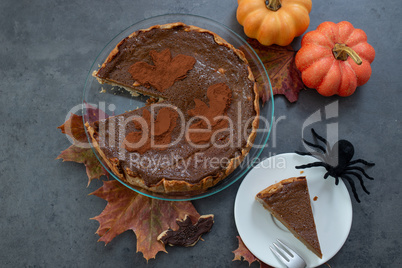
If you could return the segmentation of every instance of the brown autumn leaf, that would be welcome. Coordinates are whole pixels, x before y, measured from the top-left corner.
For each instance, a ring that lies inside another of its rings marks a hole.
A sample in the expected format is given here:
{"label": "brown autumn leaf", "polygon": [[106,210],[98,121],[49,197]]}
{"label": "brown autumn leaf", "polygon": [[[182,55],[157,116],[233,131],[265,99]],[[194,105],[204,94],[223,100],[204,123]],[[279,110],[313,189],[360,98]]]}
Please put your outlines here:
{"label": "brown autumn leaf", "polygon": [[[56,159],[63,159],[63,161],[70,161],[79,163],[83,163],[86,167],[86,171],[88,178],[88,186],[93,179],[99,179],[103,175],[109,176],[109,174],[99,161],[88,143],[88,140],[85,132],[85,128],[83,122],[83,117],[72,113],[69,119],[65,123],[58,127],[63,133],[73,138],[73,143],[70,147],[63,151],[61,153]],[[87,119],[92,123],[100,118],[106,118],[109,116],[101,110],[93,106],[86,104]]]}
{"label": "brown autumn leaf", "polygon": [[93,152],[92,148],[82,148],[77,146],[73,144],[70,147],[63,151],[61,153],[56,159],[62,159],[64,163],[64,161],[71,161],[84,164],[86,168],[86,172],[88,177],[88,186],[93,179],[97,179],[104,175],[108,176],[108,173],[103,167]]}
{"label": "brown autumn leaf", "polygon": [[[257,40],[249,38],[247,41],[260,58],[268,73],[274,95],[280,94],[285,95],[289,102],[293,102],[297,101],[300,90],[304,88],[300,73],[295,64],[295,56],[296,52],[290,45],[284,47],[276,45],[266,46],[261,45]],[[250,60],[250,66],[256,79],[260,96],[263,102],[267,101],[271,96],[267,96],[262,86],[263,80],[260,73],[257,71],[257,67]]]}
{"label": "brown autumn leaf", "polygon": [[200,237],[206,233],[210,232],[211,229],[214,223],[214,217],[213,213],[212,214],[200,216],[195,224],[192,221],[190,217],[187,214],[184,219],[177,219],[176,222],[179,227],[177,230],[168,229],[162,232],[156,239],[166,245],[190,247],[195,245],[199,240],[204,240]]}
{"label": "brown autumn leaf", "polygon": [[239,236],[237,236],[239,244],[238,248],[232,252],[235,254],[233,261],[238,260],[243,260],[248,262],[250,266],[252,262],[258,261],[260,264],[260,268],[272,268],[272,267],[262,262],[253,255],[247,248],[244,244],[242,240]]}
{"label": "brown autumn leaf", "polygon": [[253,262],[258,260],[247,248],[244,244],[242,240],[239,236],[237,236],[239,245],[237,249],[232,252],[236,255],[235,256],[233,260],[242,260],[247,261],[250,266]]}
{"label": "brown autumn leaf", "polygon": [[[58,127],[63,134],[70,136],[75,144],[80,143],[89,143],[85,132],[85,128],[83,122],[83,116],[71,113],[70,118],[64,123]],[[89,104],[85,104],[85,109],[87,118],[86,118],[89,122],[93,122],[98,120],[101,118],[106,118],[109,116],[105,112]]]}
{"label": "brown autumn leaf", "polygon": [[83,117],[72,113],[70,117],[65,123],[58,127],[64,135],[65,134],[66,134],[73,138],[74,140],[82,143],[86,143],[88,142],[83,123],[82,118]]}
{"label": "brown autumn leaf", "polygon": [[150,198],[135,192],[129,189],[118,182],[119,181],[104,181],[104,185],[91,194],[95,195],[107,201],[107,205],[100,215],[93,218],[98,221],[100,225],[96,233],[100,236],[99,241],[103,241],[106,245],[113,240],[113,238],[127,230],[132,230],[136,234],[137,240],[137,251],[142,252],[145,259],[148,260],[155,257],[157,253],[161,251],[166,252],[165,245],[157,240],[158,235],[165,230],[170,229],[178,229],[176,219],[183,219],[187,214],[195,223],[200,216],[190,201],[166,201]]}

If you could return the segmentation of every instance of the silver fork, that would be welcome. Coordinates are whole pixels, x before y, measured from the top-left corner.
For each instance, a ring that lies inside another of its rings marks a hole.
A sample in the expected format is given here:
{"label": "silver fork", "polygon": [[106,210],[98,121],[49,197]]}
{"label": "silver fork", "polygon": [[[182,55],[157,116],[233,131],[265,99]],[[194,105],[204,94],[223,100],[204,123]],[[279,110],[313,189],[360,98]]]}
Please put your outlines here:
{"label": "silver fork", "polygon": [[275,248],[270,247],[271,251],[275,254],[277,258],[289,268],[303,268],[307,267],[305,262],[296,252],[291,249],[278,239],[277,238],[277,242],[283,247],[279,247],[276,243],[273,243],[273,244]]}

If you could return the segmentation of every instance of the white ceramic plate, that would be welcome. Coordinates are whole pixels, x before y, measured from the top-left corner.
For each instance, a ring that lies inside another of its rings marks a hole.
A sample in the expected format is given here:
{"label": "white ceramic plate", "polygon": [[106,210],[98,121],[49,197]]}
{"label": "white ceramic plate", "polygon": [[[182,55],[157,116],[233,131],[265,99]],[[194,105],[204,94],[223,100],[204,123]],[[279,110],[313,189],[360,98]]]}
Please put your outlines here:
{"label": "white ceramic plate", "polygon": [[[350,230],[352,221],[352,207],[350,197],[347,189],[342,181],[336,186],[332,177],[322,179],[327,170],[321,167],[308,168],[303,170],[295,169],[296,166],[319,161],[311,156],[302,156],[292,153],[273,156],[263,161],[249,172],[239,188],[235,202],[234,210],[236,224],[239,234],[247,248],[261,261],[275,267],[286,267],[274,256],[268,247],[279,238],[301,255],[305,260],[308,267],[316,267],[328,261],[338,252],[345,242]],[[279,181],[296,176],[306,176],[308,185],[315,222],[323,256],[321,260],[297,239],[260,204],[255,200],[255,196],[258,192]],[[318,198],[314,201],[314,197]]]}

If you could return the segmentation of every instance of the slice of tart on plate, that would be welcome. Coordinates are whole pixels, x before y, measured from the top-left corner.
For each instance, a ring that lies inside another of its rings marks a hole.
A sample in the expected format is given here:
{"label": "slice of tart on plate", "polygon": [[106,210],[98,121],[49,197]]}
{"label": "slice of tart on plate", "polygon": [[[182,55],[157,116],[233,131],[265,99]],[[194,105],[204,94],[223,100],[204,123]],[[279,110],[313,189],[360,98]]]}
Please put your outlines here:
{"label": "slice of tart on plate", "polygon": [[322,258],[322,254],[315,223],[311,205],[307,182],[305,176],[300,176],[283,180],[268,187],[257,194],[255,198],[259,202],[295,236],[298,239],[310,250],[320,258]]}

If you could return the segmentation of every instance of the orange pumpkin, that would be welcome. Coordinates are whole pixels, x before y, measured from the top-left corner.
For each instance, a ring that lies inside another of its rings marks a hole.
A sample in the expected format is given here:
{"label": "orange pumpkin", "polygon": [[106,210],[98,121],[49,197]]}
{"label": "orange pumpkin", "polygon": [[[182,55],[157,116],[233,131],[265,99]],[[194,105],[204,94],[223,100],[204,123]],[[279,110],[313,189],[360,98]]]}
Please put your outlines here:
{"label": "orange pumpkin", "polygon": [[256,39],[262,44],[267,46],[270,45],[275,44],[283,46],[289,45],[296,36],[300,36],[305,32],[309,25],[310,20],[309,15],[312,5],[311,0],[238,0],[237,17],[238,22],[244,26],[244,32],[248,37]]}
{"label": "orange pumpkin", "polygon": [[328,96],[334,95],[349,96],[355,92],[357,86],[361,86],[367,82],[371,75],[371,64],[375,57],[375,51],[373,47],[367,43],[367,37],[364,31],[360,29],[355,29],[351,23],[344,21],[337,24],[330,22],[325,22],[319,25],[316,30],[306,33],[301,42],[301,48],[296,55],[295,61],[297,68],[301,71],[303,83],[308,87],[316,89],[321,95]]}

